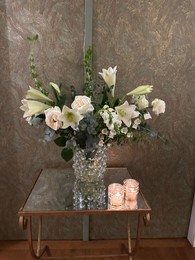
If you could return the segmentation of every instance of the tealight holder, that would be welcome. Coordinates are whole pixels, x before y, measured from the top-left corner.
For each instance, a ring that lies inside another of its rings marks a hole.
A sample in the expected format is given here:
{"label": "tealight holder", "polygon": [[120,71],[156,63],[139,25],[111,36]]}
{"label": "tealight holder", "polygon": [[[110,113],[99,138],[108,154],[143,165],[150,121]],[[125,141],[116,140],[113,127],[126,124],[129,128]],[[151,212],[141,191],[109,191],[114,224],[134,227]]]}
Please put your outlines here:
{"label": "tealight holder", "polygon": [[138,208],[137,200],[132,200],[134,201],[129,200],[125,200],[125,201],[124,205],[126,209],[129,209],[134,210]]}
{"label": "tealight holder", "polygon": [[124,204],[124,186],[118,183],[113,183],[108,186],[108,202],[111,206],[118,207]]}
{"label": "tealight holder", "polygon": [[139,191],[139,182],[138,182],[134,179],[125,179],[123,182],[124,188],[125,198],[126,199],[124,200],[133,201],[137,200],[137,198]]}

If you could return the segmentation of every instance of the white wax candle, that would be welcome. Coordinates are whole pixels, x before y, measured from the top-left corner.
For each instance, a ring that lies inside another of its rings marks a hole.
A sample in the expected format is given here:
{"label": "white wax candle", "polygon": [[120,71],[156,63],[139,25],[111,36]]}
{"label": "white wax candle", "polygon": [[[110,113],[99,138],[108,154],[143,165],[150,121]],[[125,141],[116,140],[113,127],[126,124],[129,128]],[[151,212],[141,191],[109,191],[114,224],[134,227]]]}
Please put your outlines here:
{"label": "white wax candle", "polygon": [[113,206],[121,206],[124,202],[124,189],[123,185],[122,185],[118,183],[113,183],[108,186],[108,203]]}
{"label": "white wax candle", "polygon": [[124,195],[118,192],[116,194],[112,194],[111,197],[110,201],[111,203],[110,204],[114,206],[121,206],[123,204],[124,200]]}

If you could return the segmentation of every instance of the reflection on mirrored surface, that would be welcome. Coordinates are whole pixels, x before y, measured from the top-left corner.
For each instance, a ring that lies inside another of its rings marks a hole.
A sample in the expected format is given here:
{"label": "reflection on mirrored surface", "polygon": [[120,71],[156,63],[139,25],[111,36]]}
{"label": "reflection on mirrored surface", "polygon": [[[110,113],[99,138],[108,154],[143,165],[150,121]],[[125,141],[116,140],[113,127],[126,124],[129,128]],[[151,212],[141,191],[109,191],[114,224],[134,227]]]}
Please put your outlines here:
{"label": "reflection on mirrored surface", "polygon": [[[36,182],[23,208],[22,212],[39,212],[62,211],[76,211],[80,210],[73,207],[73,187],[75,178],[74,177],[74,173],[72,169],[44,169],[41,173]],[[125,168],[108,168],[105,175],[105,184],[107,188],[109,184],[116,182],[122,184],[123,180],[130,177],[128,170]],[[148,209],[148,205],[142,195],[139,193],[136,201],[130,202],[124,201],[123,205],[122,205],[120,210],[131,210]],[[111,209],[107,203],[107,196],[105,202],[104,207],[92,209],[95,210],[109,210]],[[82,208],[81,211],[86,210],[90,211],[87,204],[86,207]],[[113,211],[117,209],[112,208]]]}

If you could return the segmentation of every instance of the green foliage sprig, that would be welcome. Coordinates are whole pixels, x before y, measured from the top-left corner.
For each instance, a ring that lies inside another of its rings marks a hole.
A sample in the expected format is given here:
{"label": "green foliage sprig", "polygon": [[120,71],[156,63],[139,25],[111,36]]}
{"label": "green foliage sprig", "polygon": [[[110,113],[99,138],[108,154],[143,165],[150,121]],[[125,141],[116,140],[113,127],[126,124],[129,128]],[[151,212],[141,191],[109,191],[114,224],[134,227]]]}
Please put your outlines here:
{"label": "green foliage sprig", "polygon": [[38,40],[38,36],[37,34],[31,37],[27,37],[28,41],[29,40],[31,44],[31,51],[29,59],[30,65],[31,75],[34,82],[34,84],[35,88],[39,90],[44,94],[47,96],[49,95],[48,91],[42,88],[42,83],[38,78],[39,75],[38,74],[36,70],[36,66],[34,56],[34,45],[37,40]]}

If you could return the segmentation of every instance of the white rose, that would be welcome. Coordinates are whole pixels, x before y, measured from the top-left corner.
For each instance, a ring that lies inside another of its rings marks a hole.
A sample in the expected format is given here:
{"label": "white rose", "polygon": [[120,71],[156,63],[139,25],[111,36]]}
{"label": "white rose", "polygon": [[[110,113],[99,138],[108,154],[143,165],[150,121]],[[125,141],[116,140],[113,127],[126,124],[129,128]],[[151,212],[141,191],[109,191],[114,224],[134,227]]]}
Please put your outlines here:
{"label": "white rose", "polygon": [[71,105],[72,109],[77,110],[81,114],[85,114],[89,112],[92,112],[94,109],[93,105],[91,103],[91,99],[89,97],[85,96],[76,96],[75,99]]}
{"label": "white rose", "polygon": [[141,95],[138,99],[137,101],[137,105],[140,110],[141,110],[148,107],[149,106],[149,102],[148,101],[145,97],[145,95]]}
{"label": "white rose", "polygon": [[153,100],[151,104],[152,104],[153,108],[152,111],[157,115],[161,114],[159,113],[164,113],[165,111],[166,105],[164,101],[160,99],[157,98]]}
{"label": "white rose", "polygon": [[47,126],[48,126],[54,130],[56,131],[57,130],[62,127],[62,123],[61,116],[62,115],[61,111],[59,107],[55,106],[54,108],[50,108],[45,111],[45,115],[46,117],[45,121]]}

